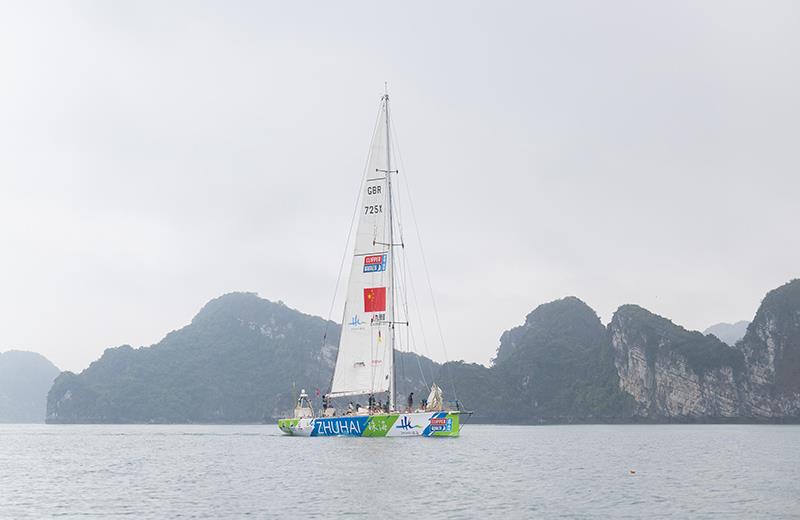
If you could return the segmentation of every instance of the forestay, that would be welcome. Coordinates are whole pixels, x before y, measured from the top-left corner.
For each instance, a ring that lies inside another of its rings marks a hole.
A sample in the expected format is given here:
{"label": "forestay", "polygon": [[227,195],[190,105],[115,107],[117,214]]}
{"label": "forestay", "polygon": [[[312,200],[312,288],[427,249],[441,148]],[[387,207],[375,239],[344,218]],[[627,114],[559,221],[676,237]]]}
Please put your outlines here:
{"label": "forestay", "polygon": [[359,215],[355,238],[355,246],[347,289],[341,337],[330,396],[359,395],[390,391],[393,365],[393,342],[391,323],[394,318],[393,305],[392,263],[391,232],[391,208],[387,148],[386,111],[383,106],[374,136],[358,209]]}

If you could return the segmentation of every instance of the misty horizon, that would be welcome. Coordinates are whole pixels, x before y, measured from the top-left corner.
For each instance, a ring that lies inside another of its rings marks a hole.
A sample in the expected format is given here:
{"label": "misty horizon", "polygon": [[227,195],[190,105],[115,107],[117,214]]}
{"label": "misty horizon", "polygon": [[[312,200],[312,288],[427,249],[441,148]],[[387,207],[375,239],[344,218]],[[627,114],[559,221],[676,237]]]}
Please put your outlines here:
{"label": "misty horizon", "polygon": [[[233,291],[248,291],[326,319],[379,98],[388,81],[402,160],[400,177],[410,190],[450,358],[487,364],[503,331],[519,325],[537,305],[571,295],[584,300],[607,324],[617,306],[633,302],[690,330],[751,319],[766,292],[798,277],[800,242],[796,240],[798,159],[794,149],[800,130],[800,72],[788,65],[800,50],[796,5],[784,4],[768,9],[742,2],[660,6],[628,4],[484,5],[477,3],[425,5],[424,11],[377,6],[309,6],[144,4],[8,5],[0,9],[0,55],[7,78],[0,86],[0,233],[5,254],[0,255],[0,352],[14,349],[40,352],[63,370],[81,371],[110,347],[151,345],[188,322],[208,300]],[[421,302],[419,313],[431,316],[431,302]],[[340,320],[341,300],[330,319]],[[419,261],[415,275],[425,285]]]}
{"label": "misty horizon", "polygon": [[[465,361],[469,363],[477,363],[486,366],[491,366],[497,347],[500,343],[500,336],[504,331],[499,331],[498,334],[497,344],[491,352],[487,361],[469,360],[456,356],[446,360],[440,353],[423,352],[415,350],[410,351],[429,358],[439,363],[447,361]],[[136,345],[128,343],[107,346],[98,352],[97,357],[88,363],[98,360],[106,349],[119,347],[124,345],[128,345],[134,348],[145,348],[155,346],[168,334],[181,329],[191,323],[191,319],[185,323],[169,331],[165,331],[160,338],[150,344]],[[217,296],[210,301],[230,294],[239,293],[247,293],[254,294],[260,298],[267,300],[273,303],[284,305],[289,308],[305,314],[309,314],[304,309],[295,307],[283,300],[268,298],[251,291],[234,291]],[[689,329],[705,333],[707,329],[720,325],[739,325],[743,323],[749,324],[751,320],[747,319],[734,322],[720,322],[709,325],[701,329]],[[88,365],[74,369],[58,367],[62,370],[78,373],[88,367]],[[329,320],[341,326],[341,320],[334,316]],[[30,351],[23,348],[11,348],[4,351]],[[608,326],[612,319],[604,320],[601,318],[601,322],[604,326]],[[579,296],[573,295],[566,295],[558,300],[573,297],[583,300]],[[526,320],[524,315],[516,325],[521,325]],[[203,306],[199,306],[195,314],[201,311]],[[328,318],[311,314],[309,315],[320,317],[327,320]],[[531,309],[531,312],[540,305],[538,304]],[[662,316],[672,321],[669,316]],[[592,304],[585,302],[590,308]],[[550,302],[541,302],[541,304],[552,303]],[[675,324],[682,326],[680,323]]]}

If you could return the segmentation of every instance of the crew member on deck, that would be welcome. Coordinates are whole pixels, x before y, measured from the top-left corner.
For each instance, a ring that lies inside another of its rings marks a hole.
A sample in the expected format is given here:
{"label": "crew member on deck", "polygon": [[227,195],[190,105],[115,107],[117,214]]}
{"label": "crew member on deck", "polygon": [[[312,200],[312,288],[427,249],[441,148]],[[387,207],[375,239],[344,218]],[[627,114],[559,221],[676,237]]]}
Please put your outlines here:
{"label": "crew member on deck", "polygon": [[408,397],[408,411],[409,413],[413,411],[413,397],[414,393],[412,392],[411,392]]}

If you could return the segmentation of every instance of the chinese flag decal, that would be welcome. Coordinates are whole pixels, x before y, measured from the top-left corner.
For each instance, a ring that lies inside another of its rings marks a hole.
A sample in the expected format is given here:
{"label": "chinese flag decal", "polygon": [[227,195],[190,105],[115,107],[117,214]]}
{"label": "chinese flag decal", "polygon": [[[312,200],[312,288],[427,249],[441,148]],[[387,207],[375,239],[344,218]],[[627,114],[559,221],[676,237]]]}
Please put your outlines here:
{"label": "chinese flag decal", "polygon": [[368,288],[364,289],[364,312],[381,312],[386,310],[386,287],[379,287],[377,288]]}

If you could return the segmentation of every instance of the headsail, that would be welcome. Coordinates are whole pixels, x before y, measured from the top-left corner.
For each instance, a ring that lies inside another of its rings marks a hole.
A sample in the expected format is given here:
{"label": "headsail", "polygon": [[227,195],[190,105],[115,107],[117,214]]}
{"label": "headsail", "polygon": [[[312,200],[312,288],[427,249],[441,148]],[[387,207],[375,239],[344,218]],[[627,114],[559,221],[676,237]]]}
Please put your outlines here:
{"label": "headsail", "polygon": [[355,248],[348,282],[341,336],[330,396],[359,395],[389,391],[392,387],[393,367],[393,346],[392,323],[394,319],[392,229],[390,190],[390,163],[387,134],[388,96],[385,96],[372,144],[362,193],[355,239]]}
{"label": "headsail", "polygon": [[442,410],[444,406],[443,399],[443,393],[440,387],[434,383],[432,384],[430,393],[427,400],[427,405],[426,410],[432,410],[437,411]]}

